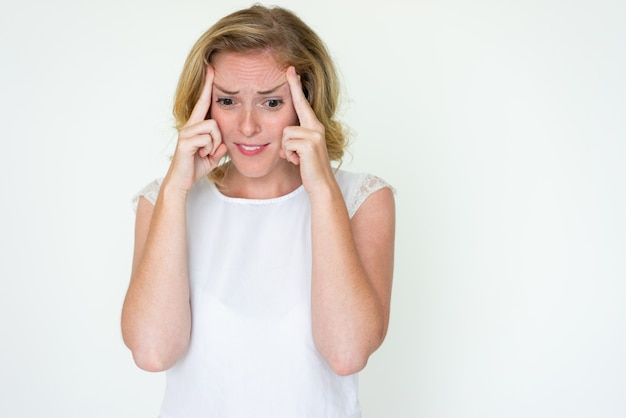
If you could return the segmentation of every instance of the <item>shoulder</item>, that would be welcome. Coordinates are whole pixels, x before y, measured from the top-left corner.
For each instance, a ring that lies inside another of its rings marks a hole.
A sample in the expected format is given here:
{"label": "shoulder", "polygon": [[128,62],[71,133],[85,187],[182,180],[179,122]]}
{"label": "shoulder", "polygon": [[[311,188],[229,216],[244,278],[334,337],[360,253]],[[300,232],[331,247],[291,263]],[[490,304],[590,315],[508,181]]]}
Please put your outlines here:
{"label": "shoulder", "polygon": [[140,197],[144,197],[147,201],[154,205],[158,196],[162,182],[163,182],[163,178],[158,178],[153,180],[146,185],[137,192],[133,197],[131,201],[134,210],[136,211],[137,209]]}
{"label": "shoulder", "polygon": [[[134,210],[137,210],[140,198],[144,197],[153,207],[155,204],[160,191],[164,178],[160,177],[153,180],[140,189],[133,197],[131,201]],[[214,183],[206,177],[198,181],[194,184],[189,192],[188,199],[189,201],[193,201],[207,194],[207,191],[211,189],[216,189]]]}
{"label": "shoulder", "polygon": [[335,177],[344,197],[344,199],[351,219],[361,205],[374,193],[382,189],[388,189],[394,195],[396,190],[386,181],[379,177],[369,173],[360,173],[341,170],[336,170]]}

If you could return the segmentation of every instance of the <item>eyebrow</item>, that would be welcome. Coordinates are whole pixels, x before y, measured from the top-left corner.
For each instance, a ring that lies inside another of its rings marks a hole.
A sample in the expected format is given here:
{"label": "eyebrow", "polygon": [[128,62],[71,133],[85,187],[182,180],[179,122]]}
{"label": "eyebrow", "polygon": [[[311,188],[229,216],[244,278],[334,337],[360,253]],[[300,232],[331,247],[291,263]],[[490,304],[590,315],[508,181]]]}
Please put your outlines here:
{"label": "eyebrow", "polygon": [[[268,94],[274,93],[277,90],[286,84],[287,83],[286,81],[270,89],[261,91],[257,91],[257,94],[263,95]],[[224,94],[232,95],[236,95],[241,91],[229,91],[214,83],[213,85]]]}

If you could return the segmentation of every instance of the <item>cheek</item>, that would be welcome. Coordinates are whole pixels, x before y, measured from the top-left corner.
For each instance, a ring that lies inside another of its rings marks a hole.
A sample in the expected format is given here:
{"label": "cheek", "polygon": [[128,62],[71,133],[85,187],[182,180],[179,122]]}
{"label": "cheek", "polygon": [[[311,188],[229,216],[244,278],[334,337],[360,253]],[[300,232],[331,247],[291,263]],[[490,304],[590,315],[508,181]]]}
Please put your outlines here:
{"label": "cheek", "polygon": [[262,130],[268,133],[272,133],[282,136],[282,132],[284,128],[288,126],[292,126],[297,123],[297,117],[295,118],[289,113],[283,113],[281,112],[277,113],[273,113],[269,112],[260,116],[256,121],[262,126]]}
{"label": "cheek", "polygon": [[281,130],[289,126],[299,126],[299,121],[296,112],[292,109],[289,111],[281,112],[280,115],[275,117],[274,123],[279,126]]}
{"label": "cheek", "polygon": [[[261,125],[261,131],[273,136],[281,136],[285,127],[292,126],[299,126],[298,116],[292,108],[291,111],[274,113],[270,112],[266,113],[261,113],[257,115],[256,122]],[[217,124],[223,137],[227,137],[231,134],[236,136],[239,124],[237,112],[222,111],[224,110],[217,108],[210,111],[210,118],[214,120]]]}
{"label": "cheek", "polygon": [[297,126],[299,125],[299,121],[296,111],[295,113],[295,109],[291,108],[289,114],[288,112],[289,125],[292,126]]}
{"label": "cheek", "polygon": [[214,109],[216,110],[211,110],[209,114],[211,119],[216,122],[221,133],[223,134],[227,131],[234,125],[232,117],[229,118],[228,112],[224,112],[219,109]]}

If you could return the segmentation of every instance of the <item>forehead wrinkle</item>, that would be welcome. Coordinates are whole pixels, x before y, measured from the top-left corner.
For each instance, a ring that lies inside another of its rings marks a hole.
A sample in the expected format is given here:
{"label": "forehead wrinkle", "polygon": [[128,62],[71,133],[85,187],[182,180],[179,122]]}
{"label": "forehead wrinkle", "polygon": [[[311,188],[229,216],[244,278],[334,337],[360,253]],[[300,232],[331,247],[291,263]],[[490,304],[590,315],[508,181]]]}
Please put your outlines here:
{"label": "forehead wrinkle", "polygon": [[214,82],[213,85],[214,87],[220,91],[225,94],[231,95],[235,95],[239,93],[239,91],[230,91],[218,85],[218,84]]}
{"label": "forehead wrinkle", "polygon": [[[274,93],[282,87],[286,85],[288,83],[285,81],[272,88],[265,90],[258,90],[256,93],[260,95],[265,95]],[[232,91],[226,89],[222,87],[218,84],[217,83],[213,83],[214,87],[221,92],[228,95],[236,95],[240,93],[240,90],[236,90]]]}
{"label": "forehead wrinkle", "polygon": [[242,60],[229,60],[230,57],[224,55],[225,61],[215,63],[215,77],[213,84],[215,88],[225,94],[229,94],[233,95],[243,93],[270,94],[287,84],[286,75],[286,70],[272,62],[268,62],[262,59],[258,60]]}
{"label": "forehead wrinkle", "polygon": [[288,82],[285,81],[274,87],[270,89],[261,91],[257,91],[257,93],[262,95],[274,93],[275,92],[282,87]]}
{"label": "forehead wrinkle", "polygon": [[[261,90],[257,91],[257,94],[271,94],[275,92],[287,83],[286,80],[275,87],[270,88],[272,89],[265,90]],[[239,90],[232,90],[234,91],[227,90],[223,87],[218,84],[214,83],[213,82],[213,86],[220,91],[225,94],[229,94],[235,96],[233,95],[239,94]]]}

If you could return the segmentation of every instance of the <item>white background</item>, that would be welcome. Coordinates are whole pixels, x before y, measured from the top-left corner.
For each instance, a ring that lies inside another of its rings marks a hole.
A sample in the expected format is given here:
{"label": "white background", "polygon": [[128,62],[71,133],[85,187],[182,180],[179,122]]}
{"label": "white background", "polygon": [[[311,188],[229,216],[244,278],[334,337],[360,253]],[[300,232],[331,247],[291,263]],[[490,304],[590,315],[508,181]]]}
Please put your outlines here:
{"label": "white background", "polygon": [[[281,4],[296,11],[326,40],[340,70],[346,92],[342,115],[355,133],[351,156],[343,168],[376,173],[397,187],[398,222],[396,267],[391,324],[387,339],[361,376],[361,399],[365,417],[626,417],[626,256],[626,4],[622,1],[549,0],[473,1],[386,1],[378,3],[285,0]],[[119,335],[119,315],[129,276],[134,215],[129,200],[139,188],[165,171],[175,136],[170,110],[175,85],[186,54],[197,37],[218,18],[251,2],[203,0],[152,1],[4,0],[0,6],[0,277],[3,283],[0,292],[0,417],[156,417],[163,388],[163,375],[137,370]]]}

